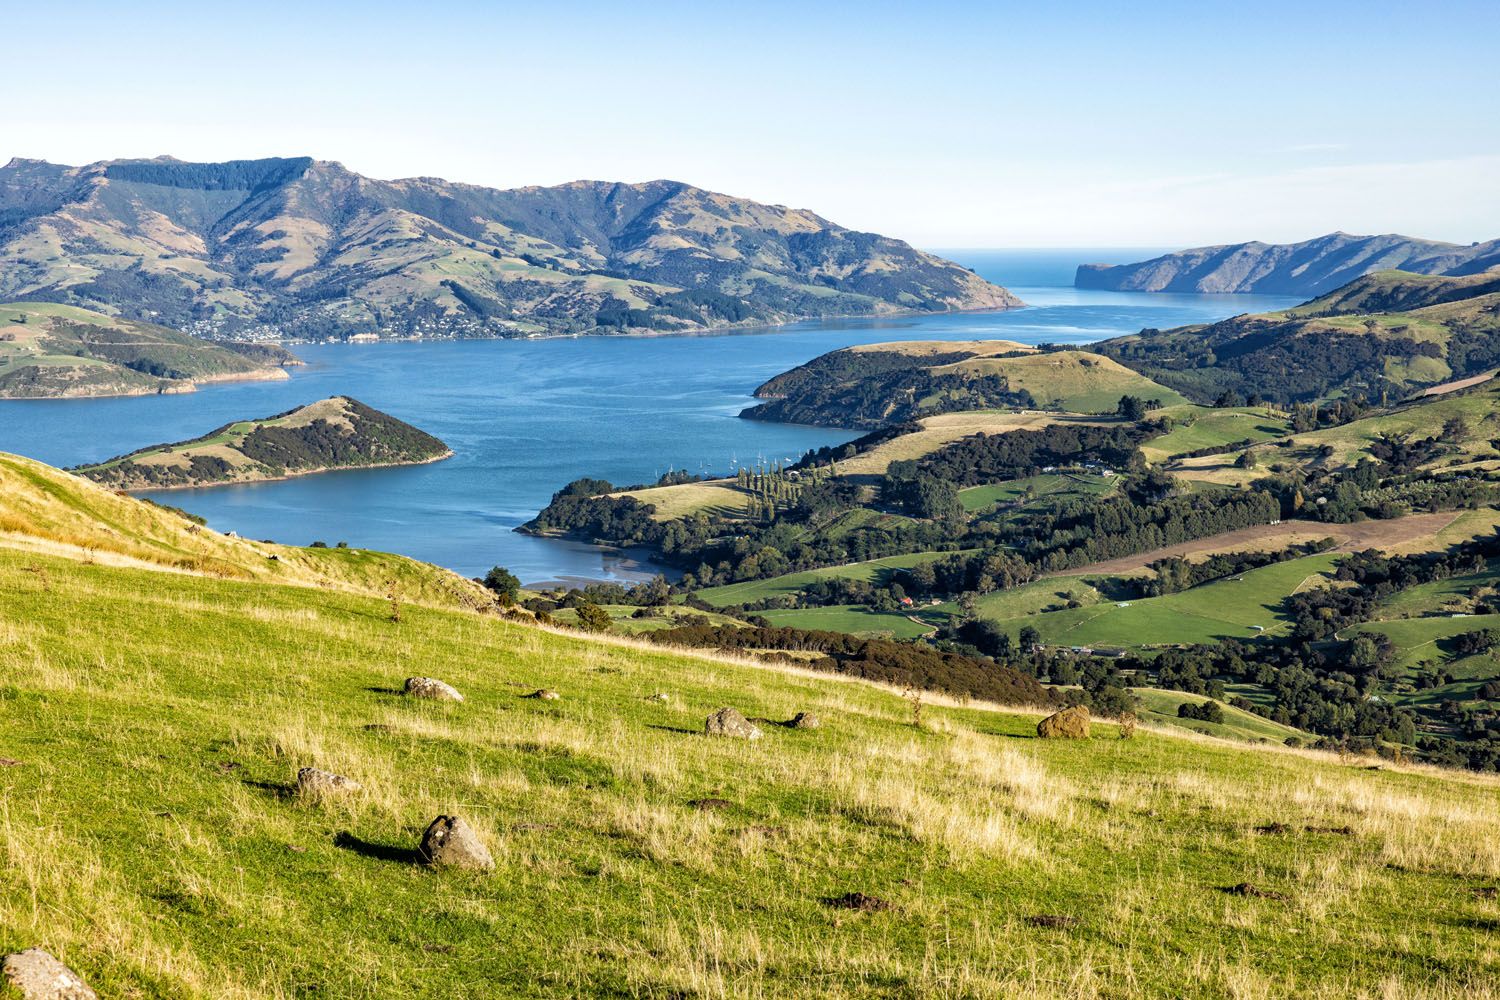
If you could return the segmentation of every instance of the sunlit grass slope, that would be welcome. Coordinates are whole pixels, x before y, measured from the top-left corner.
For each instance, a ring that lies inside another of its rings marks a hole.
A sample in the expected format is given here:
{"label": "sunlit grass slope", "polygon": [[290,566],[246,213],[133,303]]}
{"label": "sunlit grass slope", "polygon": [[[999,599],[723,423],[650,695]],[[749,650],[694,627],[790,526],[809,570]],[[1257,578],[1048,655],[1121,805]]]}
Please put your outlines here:
{"label": "sunlit grass slope", "polygon": [[478,608],[490,600],[483,588],[446,570],[398,556],[362,550],[306,548],[258,542],[225,535],[192,522],[175,512],[113,492],[89,481],[26,458],[0,453],[0,545],[78,557],[107,564],[151,567],[226,578],[254,579],[396,596],[399,600]]}
{"label": "sunlit grass slope", "polygon": [[[1127,742],[1105,723],[1086,742],[1036,740],[1034,715],[926,702],[918,725],[901,695],[852,681],[564,636],[474,613],[406,605],[397,623],[379,596],[120,566],[0,546],[0,861],[0,951],[42,946],[73,965],[106,997],[1239,997],[1495,997],[1500,870],[1500,788],[1492,781],[1146,732]],[[488,875],[426,870],[409,859],[424,825],[440,812],[463,815],[492,848],[497,869]],[[774,720],[811,710],[824,720],[814,731],[772,727],[754,744],[703,737],[703,717],[724,704]],[[298,800],[289,786],[300,766],[322,766],[361,781],[365,790],[323,805]],[[458,685],[464,704],[411,702],[394,691],[419,673]],[[856,891],[890,902],[880,913],[835,908],[824,902]],[[542,686],[562,694],[555,702],[523,697]],[[1271,896],[1226,893],[1243,882]]]}

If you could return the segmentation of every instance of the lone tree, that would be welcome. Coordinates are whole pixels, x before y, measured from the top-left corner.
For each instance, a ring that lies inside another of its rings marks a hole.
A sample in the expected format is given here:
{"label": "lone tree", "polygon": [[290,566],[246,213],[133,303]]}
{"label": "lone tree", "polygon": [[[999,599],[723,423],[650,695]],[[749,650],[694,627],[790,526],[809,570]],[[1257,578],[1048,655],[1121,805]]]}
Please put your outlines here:
{"label": "lone tree", "polygon": [[578,605],[576,611],[578,624],[581,629],[588,632],[594,633],[607,631],[611,626],[612,622],[610,616],[603,608],[591,602],[586,602]]}
{"label": "lone tree", "polygon": [[514,603],[520,591],[520,582],[518,578],[504,567],[495,566],[487,573],[482,582],[485,587],[496,594],[501,604],[507,606]]}

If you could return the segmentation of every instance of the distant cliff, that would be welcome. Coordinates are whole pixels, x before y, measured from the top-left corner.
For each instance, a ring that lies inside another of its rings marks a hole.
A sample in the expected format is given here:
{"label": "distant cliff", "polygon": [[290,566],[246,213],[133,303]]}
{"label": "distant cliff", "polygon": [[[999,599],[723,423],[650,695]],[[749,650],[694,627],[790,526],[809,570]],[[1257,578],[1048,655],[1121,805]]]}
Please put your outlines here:
{"label": "distant cliff", "polygon": [[1312,296],[1323,294],[1367,274],[1388,269],[1422,274],[1465,275],[1482,272],[1500,263],[1500,240],[1466,246],[1393,235],[1363,236],[1335,233],[1299,243],[1278,245],[1256,242],[1191,249],[1137,263],[1118,265],[1090,264],[1079,266],[1074,285],[1079,288],[1125,291],[1209,293],[1254,293]]}
{"label": "distant cliff", "polygon": [[692,331],[736,325],[770,325],[815,317],[1013,308],[1021,301],[967,269],[889,237],[846,229],[805,210],[767,205],[665,180],[636,184],[588,181],[504,191],[428,178],[385,181],[363,177],[335,163],[299,157],[213,163],[118,160],[72,168],[19,158],[0,168],[0,298],[61,302],[222,339],[343,338],[351,335],[481,337],[630,331]]}

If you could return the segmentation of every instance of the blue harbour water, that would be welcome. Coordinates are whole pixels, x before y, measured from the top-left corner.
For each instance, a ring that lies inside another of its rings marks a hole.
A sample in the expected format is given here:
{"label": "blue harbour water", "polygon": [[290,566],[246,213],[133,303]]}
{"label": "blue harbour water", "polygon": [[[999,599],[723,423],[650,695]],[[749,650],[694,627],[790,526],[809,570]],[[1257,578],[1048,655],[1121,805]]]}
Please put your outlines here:
{"label": "blue harbour water", "polygon": [[1147,250],[951,250],[943,253],[1017,293],[1029,306],[1016,311],[799,324],[770,331],[687,337],[576,338],[518,341],[449,341],[300,346],[294,349],[307,363],[284,382],[225,384],[189,394],[115,399],[0,402],[0,448],[64,467],[104,459],[147,444],[188,439],[238,419],[270,415],[331,395],[346,394],[421,427],[448,442],[455,457],[420,467],[340,472],[271,483],[149,494],[206,517],[215,529],[297,544],[320,540],[399,552],[477,576],[498,563],[527,580],[640,578],[654,569],[625,555],[566,541],[531,538],[513,532],[569,480],[589,474],[621,484],[651,481],[670,469],[729,474],[737,463],[794,458],[807,449],[851,439],[855,432],[739,420],[755,386],[780,372],[839,347],[890,340],[1007,339],[1025,342],[1089,342],[1150,327],[1164,328],[1292,305],[1283,297],[1122,293],[1075,290],[1070,286],[1077,263],[1135,261],[1154,254]]}

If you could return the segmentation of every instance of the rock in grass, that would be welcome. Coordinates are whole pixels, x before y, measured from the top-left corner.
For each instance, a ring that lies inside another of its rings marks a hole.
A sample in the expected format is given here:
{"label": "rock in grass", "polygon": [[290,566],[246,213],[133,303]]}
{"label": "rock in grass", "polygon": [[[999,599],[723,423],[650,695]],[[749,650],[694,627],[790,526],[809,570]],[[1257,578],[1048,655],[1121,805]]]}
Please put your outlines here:
{"label": "rock in grass", "polygon": [[524,697],[541,700],[557,700],[561,697],[558,692],[548,689],[540,689]]}
{"label": "rock in grass", "polygon": [[302,795],[313,797],[326,796],[357,791],[361,788],[358,782],[344,776],[314,767],[304,767],[297,772],[297,789]]}
{"label": "rock in grass", "polygon": [[880,912],[893,909],[893,904],[884,899],[857,891],[834,897],[827,897],[822,900],[824,904],[832,908],[856,910],[863,912]]}
{"label": "rock in grass", "polygon": [[820,727],[820,720],[816,715],[806,712],[798,712],[787,724],[788,727],[794,729],[815,729]]}
{"label": "rock in grass", "polygon": [[451,867],[469,870],[491,870],[495,866],[491,854],[470,826],[459,817],[443,815],[436,818],[425,831],[418,852],[420,857],[426,864],[438,867]]}
{"label": "rock in grass", "polygon": [[754,740],[762,737],[762,731],[750,722],[738,711],[731,707],[723,707],[706,718],[705,733],[710,736],[719,736]]}
{"label": "rock in grass", "polygon": [[404,691],[407,696],[432,700],[463,702],[464,698],[460,692],[449,684],[432,678],[420,677],[412,677],[405,680]]}
{"label": "rock in grass", "polygon": [[716,811],[725,810],[733,808],[733,803],[725,799],[714,797],[710,797],[693,800],[688,804],[700,811]]}
{"label": "rock in grass", "polygon": [[1248,882],[1242,882],[1232,886],[1226,887],[1222,891],[1232,895],[1273,900],[1285,900],[1289,897],[1282,893],[1259,888]]}
{"label": "rock in grass", "polygon": [[1044,738],[1056,738],[1087,739],[1090,734],[1090,715],[1086,706],[1076,705],[1058,712],[1042,720],[1037,727],[1038,736]]}
{"label": "rock in grass", "polygon": [[7,956],[3,965],[4,976],[24,1000],[98,1000],[98,994],[85,984],[80,976],[50,954],[40,949],[34,948]]}

